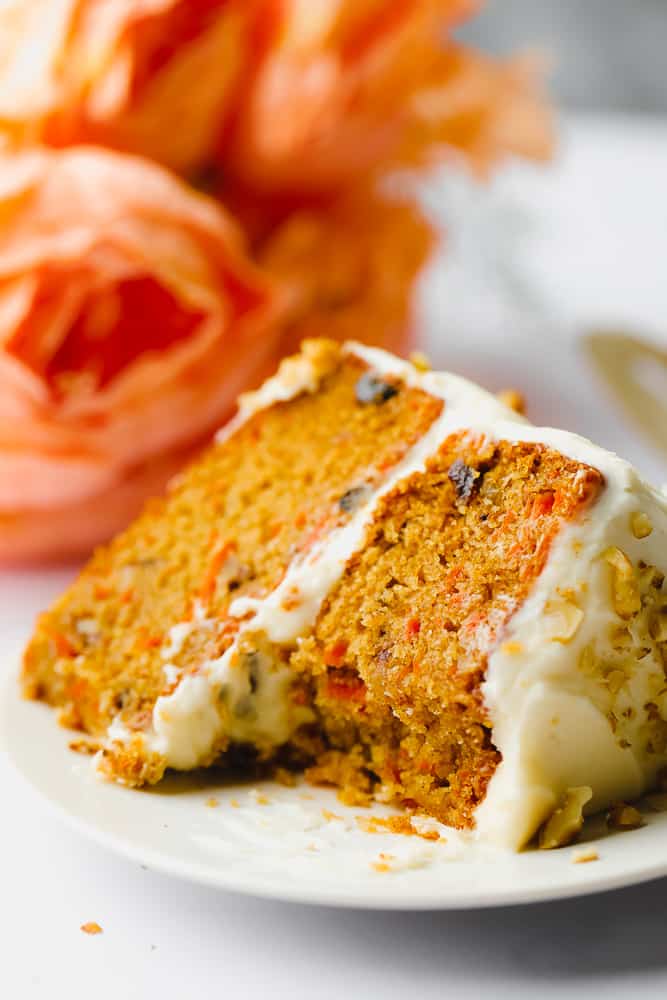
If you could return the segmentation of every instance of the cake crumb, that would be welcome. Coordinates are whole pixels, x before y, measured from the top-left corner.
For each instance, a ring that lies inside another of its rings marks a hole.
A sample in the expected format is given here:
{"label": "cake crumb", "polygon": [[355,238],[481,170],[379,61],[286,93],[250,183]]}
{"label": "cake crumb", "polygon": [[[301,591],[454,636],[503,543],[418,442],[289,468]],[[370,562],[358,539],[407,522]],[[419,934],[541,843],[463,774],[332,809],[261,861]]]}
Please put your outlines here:
{"label": "cake crumb", "polygon": [[356,820],[359,827],[365,832],[375,834],[385,832],[408,836],[416,836],[427,841],[438,841],[443,839],[437,830],[420,830],[414,826],[409,816],[393,816],[385,818],[370,816],[372,817],[357,816]]}
{"label": "cake crumb", "polygon": [[90,921],[85,923],[81,925],[80,930],[85,933],[89,935],[97,935],[103,933],[103,929],[98,923],[94,921]]}
{"label": "cake crumb", "polygon": [[323,818],[328,821],[339,820],[343,821],[343,817],[323,807],[322,812]]}
{"label": "cake crumb", "polygon": [[251,797],[257,805],[266,805],[270,804],[270,800],[268,796],[256,789],[252,789],[250,793]]}
{"label": "cake crumb", "polygon": [[572,863],[580,864],[593,862],[599,860],[599,854],[594,850],[589,850],[587,851],[579,851],[572,856]]}
{"label": "cake crumb", "polygon": [[357,787],[348,785],[337,791],[337,797],[340,802],[347,806],[365,808],[370,806],[373,800],[372,794]]}
{"label": "cake crumb", "polygon": [[218,807],[220,803],[218,799],[214,797],[210,797],[205,800],[205,805],[210,808],[214,808]]}
{"label": "cake crumb", "polygon": [[99,742],[97,741],[86,739],[76,739],[69,742],[68,746],[71,751],[84,755],[92,756],[99,752],[101,746]]}
{"label": "cake crumb", "polygon": [[390,871],[390,866],[385,862],[379,861],[375,861],[371,863],[371,868],[380,873],[386,873]]}
{"label": "cake crumb", "polygon": [[238,800],[236,799],[231,799],[229,805],[233,808],[240,808],[240,804]]}

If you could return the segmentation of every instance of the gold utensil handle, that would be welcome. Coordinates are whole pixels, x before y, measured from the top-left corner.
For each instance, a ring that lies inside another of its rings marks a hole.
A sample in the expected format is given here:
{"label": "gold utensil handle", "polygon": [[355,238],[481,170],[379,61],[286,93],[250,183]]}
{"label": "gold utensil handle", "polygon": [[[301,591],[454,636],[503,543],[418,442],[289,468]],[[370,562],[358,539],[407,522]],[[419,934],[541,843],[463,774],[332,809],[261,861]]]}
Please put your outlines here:
{"label": "gold utensil handle", "polygon": [[630,335],[604,331],[592,333],[583,338],[584,347],[588,356],[626,415],[663,454],[667,455],[667,350]]}

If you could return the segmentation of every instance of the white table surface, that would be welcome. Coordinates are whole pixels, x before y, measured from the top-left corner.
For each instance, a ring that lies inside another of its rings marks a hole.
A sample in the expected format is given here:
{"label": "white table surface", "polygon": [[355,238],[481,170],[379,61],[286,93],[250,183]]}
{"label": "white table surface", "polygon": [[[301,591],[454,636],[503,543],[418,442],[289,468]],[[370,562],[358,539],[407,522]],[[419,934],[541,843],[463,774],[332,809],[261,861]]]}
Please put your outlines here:
{"label": "white table surface", "polygon": [[[107,1000],[219,996],[312,998],[402,997],[499,997],[665,997],[667,993],[667,880],[575,901],[466,913],[377,913],[303,907],[229,895],[172,880],[115,857],[71,832],[34,796],[0,753],[0,998],[10,1000],[38,997]],[[664,181],[667,176],[667,124],[580,120],[568,130],[558,166],[545,175],[509,172],[479,208],[450,190],[436,209],[464,234],[490,231],[485,259],[468,267],[465,246],[438,268],[438,288],[426,294],[423,312],[433,355],[465,369],[485,368],[479,354],[485,343],[498,345],[498,327],[531,342],[546,314],[565,342],[586,324],[602,321],[636,322],[659,339],[667,332],[667,234]],[[0,636],[18,653],[36,612],[65,584],[68,573],[4,573],[0,573]],[[517,208],[532,219],[510,286],[530,285],[531,315],[508,294],[504,259],[505,227],[496,225]],[[569,424],[588,432],[608,433],[610,415],[600,407],[568,410]],[[519,367],[517,380],[534,407],[551,413],[550,394]],[[655,476],[667,477],[664,459],[636,441],[634,457]],[[476,284],[492,290],[484,310],[458,309],[452,298],[475,293]],[[92,938],[80,932],[80,924],[97,920],[105,932]],[[16,673],[16,657],[0,663],[0,683]],[[501,361],[487,379],[508,382]],[[466,332],[455,347],[446,338],[453,330]]]}

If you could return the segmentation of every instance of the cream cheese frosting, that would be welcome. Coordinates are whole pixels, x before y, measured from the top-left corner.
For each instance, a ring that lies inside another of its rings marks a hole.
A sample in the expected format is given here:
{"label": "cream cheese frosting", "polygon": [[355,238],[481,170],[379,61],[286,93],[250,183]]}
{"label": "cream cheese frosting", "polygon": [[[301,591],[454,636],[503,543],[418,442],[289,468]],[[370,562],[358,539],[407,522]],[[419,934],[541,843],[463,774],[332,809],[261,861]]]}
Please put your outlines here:
{"label": "cream cheese frosting", "polygon": [[[270,655],[270,644],[295,644],[314,624],[323,602],[340,578],[351,556],[360,548],[378,502],[402,480],[425,469],[428,460],[451,433],[463,429],[495,440],[541,443],[602,472],[606,483],[598,500],[577,521],[564,527],[553,543],[545,567],[527,599],[510,620],[498,645],[490,646],[483,692],[492,725],[492,737],[503,758],[476,813],[476,836],[517,850],[531,837],[570,788],[588,786],[592,791],[590,810],[641,794],[667,762],[667,688],[663,666],[663,609],[656,581],[667,566],[667,501],[643,481],[627,462],[572,433],[533,426],[490,394],[461,377],[447,373],[423,372],[383,351],[351,343],[345,348],[380,375],[391,376],[446,401],[441,415],[344,526],[334,529],[323,542],[292,562],[279,586],[263,599],[239,598],[229,612],[243,621],[233,644],[220,658],[203,664],[197,674],[178,678],[176,665],[181,645],[192,628],[213,626],[203,615],[171,627],[167,666],[175,689],[157,700],[147,743],[174,768],[187,769],[207,761],[220,738],[279,745],[304,721],[304,711],[289,702],[290,672]],[[225,437],[256,411],[318,389],[321,376],[306,354],[285,363],[261,389],[242,400],[238,417],[220,433]],[[131,736],[114,722],[108,738],[123,741]]]}

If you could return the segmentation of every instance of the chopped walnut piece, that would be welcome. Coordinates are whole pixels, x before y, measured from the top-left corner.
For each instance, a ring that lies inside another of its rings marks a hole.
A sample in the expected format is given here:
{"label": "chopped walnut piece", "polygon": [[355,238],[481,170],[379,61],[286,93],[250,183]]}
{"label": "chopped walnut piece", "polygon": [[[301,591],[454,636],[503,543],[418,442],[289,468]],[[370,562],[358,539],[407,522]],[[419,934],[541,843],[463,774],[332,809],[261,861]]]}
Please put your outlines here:
{"label": "chopped walnut piece", "polygon": [[645,592],[651,588],[659,591],[662,587],[665,579],[664,574],[653,565],[640,561],[639,566],[639,581],[642,592]]}
{"label": "chopped walnut piece", "polygon": [[633,645],[633,637],[627,626],[622,625],[612,628],[610,635],[610,642],[613,649],[618,652],[627,650]]}
{"label": "chopped walnut piece", "polygon": [[432,366],[427,356],[422,351],[415,351],[410,354],[409,359],[411,363],[418,371],[427,372],[431,370]]}
{"label": "chopped walnut piece", "polygon": [[589,643],[581,651],[578,663],[579,669],[585,674],[589,675],[593,674],[597,666],[598,662],[593,646]]}
{"label": "chopped walnut piece", "polygon": [[643,825],[641,814],[635,807],[622,802],[614,804],[608,811],[608,823],[611,828],[619,830],[624,830],[637,829]]}
{"label": "chopped walnut piece", "polygon": [[612,670],[606,675],[605,680],[609,691],[613,694],[617,694],[625,683],[626,679],[625,673],[621,670],[615,669],[617,670]]}
{"label": "chopped walnut piece", "polygon": [[630,517],[631,531],[635,538],[642,539],[649,536],[653,529],[650,519],[646,513],[641,512],[633,512]]}
{"label": "chopped walnut piece", "polygon": [[547,602],[545,610],[548,621],[547,628],[552,641],[563,643],[569,642],[576,634],[584,618],[584,611],[571,601],[559,598]]}
{"label": "chopped walnut piece", "polygon": [[583,808],[592,797],[592,789],[586,785],[567,790],[561,802],[541,829],[539,836],[539,848],[544,849],[552,849],[564,846],[572,842],[581,829],[584,821]]}
{"label": "chopped walnut piece", "polygon": [[658,642],[662,642],[667,641],[667,606],[663,605],[652,612],[649,619],[649,633],[652,639]]}
{"label": "chopped walnut piece", "polygon": [[622,618],[626,620],[633,618],[640,611],[641,605],[638,577],[630,560],[618,547],[612,546],[605,550],[601,557],[612,567],[613,574],[612,587],[612,597],[615,611]]}
{"label": "chopped walnut piece", "polygon": [[526,404],[524,396],[518,391],[513,389],[505,389],[497,393],[497,397],[501,403],[520,415],[525,415],[526,411]]}
{"label": "chopped walnut piece", "polygon": [[80,930],[89,935],[97,935],[103,933],[103,929],[97,922],[91,921],[85,923],[81,925]]}

